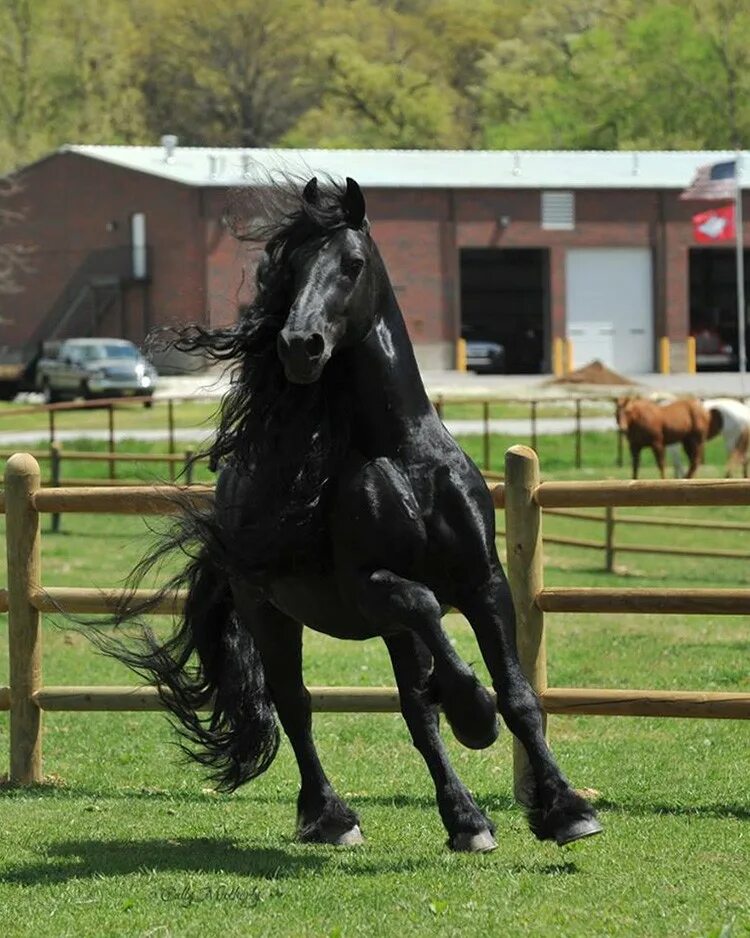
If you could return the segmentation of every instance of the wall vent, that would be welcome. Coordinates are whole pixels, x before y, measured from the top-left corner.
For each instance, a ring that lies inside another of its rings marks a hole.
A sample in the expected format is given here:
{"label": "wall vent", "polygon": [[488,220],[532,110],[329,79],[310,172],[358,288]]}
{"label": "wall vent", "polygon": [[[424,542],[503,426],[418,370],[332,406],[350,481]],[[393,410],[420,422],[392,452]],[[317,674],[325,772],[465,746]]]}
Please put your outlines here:
{"label": "wall vent", "polygon": [[573,230],[575,226],[575,204],[573,192],[551,191],[541,193],[541,210],[542,228],[548,230]]}

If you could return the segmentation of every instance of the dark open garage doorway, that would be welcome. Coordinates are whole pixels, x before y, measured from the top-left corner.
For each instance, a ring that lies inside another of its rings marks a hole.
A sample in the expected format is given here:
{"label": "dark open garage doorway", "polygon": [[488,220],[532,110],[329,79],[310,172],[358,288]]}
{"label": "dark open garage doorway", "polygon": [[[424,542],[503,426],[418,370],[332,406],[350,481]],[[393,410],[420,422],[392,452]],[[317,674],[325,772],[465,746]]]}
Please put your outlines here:
{"label": "dark open garage doorway", "polygon": [[[697,370],[737,371],[739,357],[737,304],[736,257],[734,248],[691,248],[689,254],[690,298],[690,334],[696,337]],[[750,250],[744,250],[745,292],[746,298],[750,297]]]}
{"label": "dark open garage doorway", "polygon": [[548,362],[548,298],[549,294],[548,251],[544,249],[469,248],[460,250],[462,336],[469,342],[497,342],[505,348],[505,371],[509,373],[538,373],[545,370]]}

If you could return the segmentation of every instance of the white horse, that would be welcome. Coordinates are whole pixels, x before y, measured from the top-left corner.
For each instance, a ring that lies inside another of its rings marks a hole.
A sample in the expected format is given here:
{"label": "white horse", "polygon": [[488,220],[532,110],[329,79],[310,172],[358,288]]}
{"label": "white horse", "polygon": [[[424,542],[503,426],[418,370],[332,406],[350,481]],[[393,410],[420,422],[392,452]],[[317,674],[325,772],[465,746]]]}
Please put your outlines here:
{"label": "white horse", "polygon": [[734,465],[747,476],[748,451],[750,444],[750,406],[737,400],[728,398],[718,398],[703,400],[703,405],[709,412],[711,418],[708,437],[710,439],[722,433],[727,453],[726,476],[731,478]]}

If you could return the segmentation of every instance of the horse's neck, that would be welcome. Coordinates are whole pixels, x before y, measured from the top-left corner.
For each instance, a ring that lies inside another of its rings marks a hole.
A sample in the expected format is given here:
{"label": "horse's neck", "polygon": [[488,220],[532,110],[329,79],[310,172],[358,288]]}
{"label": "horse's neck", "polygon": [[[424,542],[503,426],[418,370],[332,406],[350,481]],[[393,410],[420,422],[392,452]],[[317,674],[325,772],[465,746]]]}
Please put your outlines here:
{"label": "horse's neck", "polygon": [[431,407],[417,365],[413,350],[400,309],[390,284],[387,280],[382,289],[378,321],[366,339],[350,350],[348,355],[351,379],[354,387],[354,419],[353,432],[356,445],[366,451],[364,455],[396,455],[406,437],[415,433],[431,413]]}

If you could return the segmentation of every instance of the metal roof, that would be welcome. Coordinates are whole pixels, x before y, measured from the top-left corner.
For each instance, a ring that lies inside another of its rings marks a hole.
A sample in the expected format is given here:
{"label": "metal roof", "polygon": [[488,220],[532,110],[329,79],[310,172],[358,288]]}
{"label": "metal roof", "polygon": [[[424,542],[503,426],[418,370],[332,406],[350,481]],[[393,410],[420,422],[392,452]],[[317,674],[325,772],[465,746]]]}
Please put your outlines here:
{"label": "metal roof", "polygon": [[305,176],[327,173],[335,177],[353,176],[361,185],[372,188],[409,188],[588,189],[682,189],[688,185],[699,165],[735,158],[732,151],[528,151],[263,149],[176,147],[170,157],[162,146],[122,146],[66,145],[58,152],[70,152],[191,186],[218,187],[258,183],[277,173],[289,172]]}

